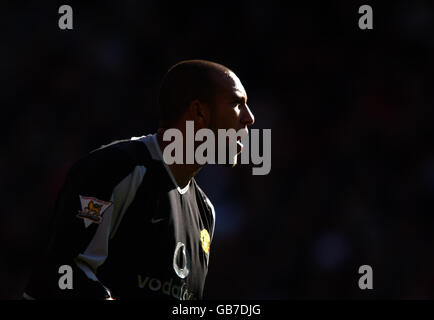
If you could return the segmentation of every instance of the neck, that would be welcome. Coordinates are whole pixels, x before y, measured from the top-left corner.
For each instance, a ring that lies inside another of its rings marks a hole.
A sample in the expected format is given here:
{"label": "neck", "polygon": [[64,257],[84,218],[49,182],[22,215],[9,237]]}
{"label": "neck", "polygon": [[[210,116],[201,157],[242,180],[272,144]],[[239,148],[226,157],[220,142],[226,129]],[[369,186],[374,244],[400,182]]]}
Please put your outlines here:
{"label": "neck", "polygon": [[[203,166],[195,163],[193,164],[178,164],[174,163],[168,166],[176,182],[181,189],[188,185],[192,178],[199,172],[202,167]],[[163,136],[165,129],[159,128],[157,131],[157,140],[162,153],[163,153],[166,146],[172,142],[167,141],[163,141]],[[184,157],[185,155],[185,148],[184,150]],[[185,147],[185,141],[184,144]],[[185,163],[185,158],[184,161]]]}

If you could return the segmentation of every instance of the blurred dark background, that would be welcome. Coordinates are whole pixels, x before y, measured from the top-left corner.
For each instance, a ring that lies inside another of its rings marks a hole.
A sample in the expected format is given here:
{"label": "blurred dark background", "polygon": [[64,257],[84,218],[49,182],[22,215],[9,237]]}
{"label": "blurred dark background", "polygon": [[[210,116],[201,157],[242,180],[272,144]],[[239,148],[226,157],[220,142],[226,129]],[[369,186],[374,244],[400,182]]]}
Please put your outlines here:
{"label": "blurred dark background", "polygon": [[[216,234],[211,248],[210,267],[205,292],[207,299],[305,299],[364,298],[434,299],[434,158],[432,121],[434,114],[434,7],[427,1],[397,1],[381,4],[370,1],[306,2],[299,4],[274,1],[132,1],[102,2],[30,2],[2,3],[0,13],[0,98],[3,142],[0,154],[0,189],[2,200],[0,223],[0,295],[7,299],[19,299],[32,268],[45,245],[47,227],[57,193],[70,166],[87,152],[112,141],[156,132],[158,119],[157,96],[161,78],[170,66],[184,59],[201,58],[219,62],[234,70],[243,82],[249,96],[249,105],[256,117],[254,128],[272,128],[272,165],[270,175],[252,177],[250,165],[244,165],[232,170],[216,166],[203,169],[197,179],[216,207]],[[62,31],[58,27],[58,7],[63,4],[72,5],[75,29]],[[358,7],[364,4],[373,6],[374,30],[360,30]],[[358,268],[365,263],[373,267],[374,290],[360,290]]]}

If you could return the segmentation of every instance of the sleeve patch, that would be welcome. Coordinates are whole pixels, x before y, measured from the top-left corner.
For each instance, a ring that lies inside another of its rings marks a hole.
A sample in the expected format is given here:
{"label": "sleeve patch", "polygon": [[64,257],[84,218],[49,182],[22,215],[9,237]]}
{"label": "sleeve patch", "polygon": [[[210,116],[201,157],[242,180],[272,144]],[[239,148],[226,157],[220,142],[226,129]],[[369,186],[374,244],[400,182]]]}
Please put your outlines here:
{"label": "sleeve patch", "polygon": [[100,224],[102,220],[104,212],[113,204],[109,201],[104,201],[97,199],[93,197],[90,197],[79,195],[81,204],[81,210],[78,211],[77,217],[83,219],[86,229],[90,224],[95,223]]}

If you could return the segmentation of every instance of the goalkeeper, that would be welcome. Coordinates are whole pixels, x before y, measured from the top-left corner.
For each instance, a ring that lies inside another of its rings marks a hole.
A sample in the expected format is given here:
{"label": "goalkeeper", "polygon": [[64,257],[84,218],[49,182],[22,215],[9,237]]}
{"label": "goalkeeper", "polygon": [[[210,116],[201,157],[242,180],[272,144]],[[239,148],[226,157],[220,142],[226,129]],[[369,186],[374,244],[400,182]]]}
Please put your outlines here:
{"label": "goalkeeper", "polygon": [[[95,150],[74,164],[68,174],[63,187],[58,196],[51,228],[52,232],[49,248],[35,269],[23,295],[27,299],[202,299],[215,225],[215,215],[213,206],[194,178],[202,166],[196,163],[167,165],[163,160],[163,151],[168,142],[162,139],[165,129],[176,128],[185,134],[185,121],[194,121],[195,130],[208,128],[215,132],[219,129],[246,130],[255,120],[247,105],[246,93],[240,81],[234,73],[220,64],[202,60],[190,60],[181,62],[172,67],[164,77],[159,96],[160,114],[160,127],[155,134],[114,142]],[[72,288],[59,286],[59,268],[66,265],[71,268]],[[242,150],[238,147],[236,157]]]}

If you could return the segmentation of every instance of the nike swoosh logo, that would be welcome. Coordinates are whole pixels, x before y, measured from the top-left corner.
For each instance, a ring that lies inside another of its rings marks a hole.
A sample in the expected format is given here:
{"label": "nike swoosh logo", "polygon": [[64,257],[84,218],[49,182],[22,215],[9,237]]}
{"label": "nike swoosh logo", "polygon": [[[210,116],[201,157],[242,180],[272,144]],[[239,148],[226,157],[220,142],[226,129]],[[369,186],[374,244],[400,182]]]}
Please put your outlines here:
{"label": "nike swoosh logo", "polygon": [[151,219],[151,223],[153,223],[154,224],[164,220],[164,218],[157,219],[153,218]]}

